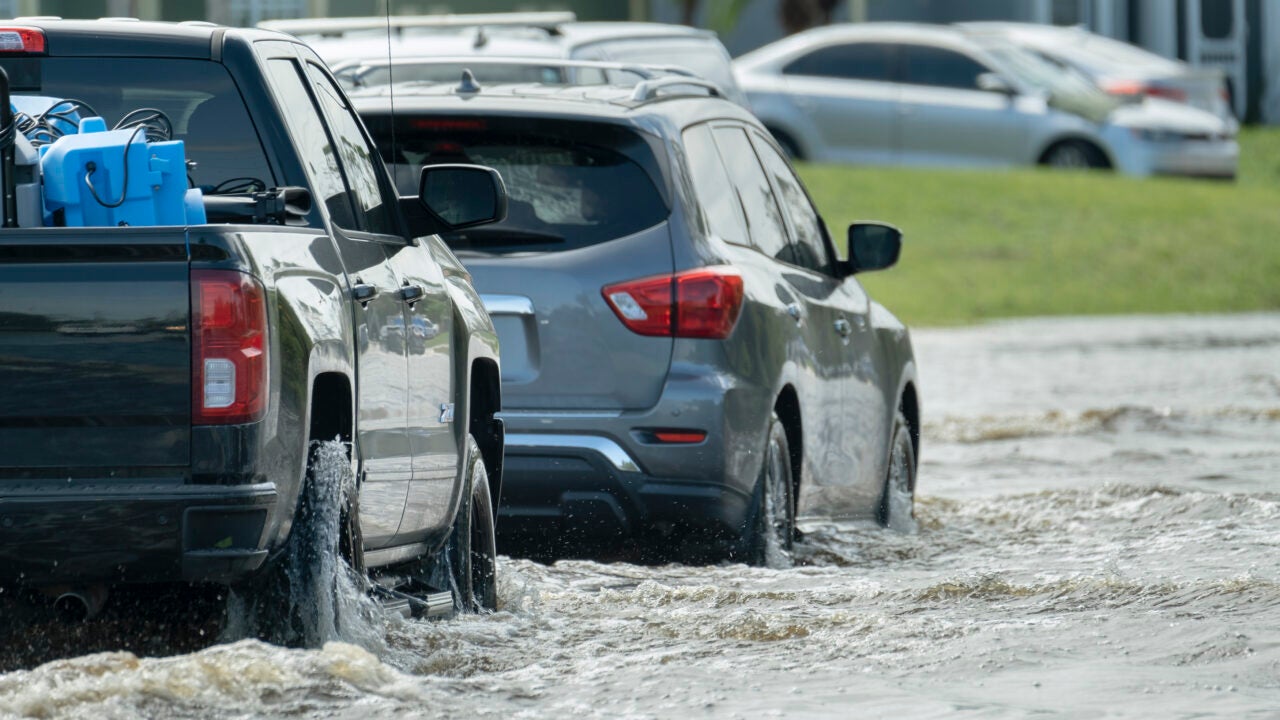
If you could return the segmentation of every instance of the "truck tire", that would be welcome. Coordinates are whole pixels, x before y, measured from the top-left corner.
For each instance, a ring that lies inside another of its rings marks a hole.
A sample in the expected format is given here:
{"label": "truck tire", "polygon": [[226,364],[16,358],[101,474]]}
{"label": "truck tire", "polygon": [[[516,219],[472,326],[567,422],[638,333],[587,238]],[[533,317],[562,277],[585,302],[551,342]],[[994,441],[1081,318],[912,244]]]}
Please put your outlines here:
{"label": "truck tire", "polygon": [[494,514],[486,467],[479,447],[474,438],[468,436],[468,462],[465,474],[464,497],[446,547],[447,556],[455,592],[455,607],[462,612],[489,612],[497,609],[497,568]]}
{"label": "truck tire", "polygon": [[[230,637],[253,637],[285,646],[314,648],[340,638],[340,596],[348,574],[363,576],[363,551],[356,549],[360,541],[354,476],[345,445],[337,441],[311,442],[304,484],[288,540],[283,550],[259,576],[233,589],[241,600],[228,606],[227,630]],[[350,566],[353,562],[360,567],[358,571]]]}

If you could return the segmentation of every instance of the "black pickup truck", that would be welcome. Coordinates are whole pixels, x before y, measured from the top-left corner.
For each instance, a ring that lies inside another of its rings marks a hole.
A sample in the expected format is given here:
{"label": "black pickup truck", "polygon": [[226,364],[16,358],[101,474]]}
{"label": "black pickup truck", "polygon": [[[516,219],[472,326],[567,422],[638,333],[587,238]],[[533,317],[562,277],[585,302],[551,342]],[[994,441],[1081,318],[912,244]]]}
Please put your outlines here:
{"label": "black pickup truck", "polygon": [[[130,583],[216,583],[249,588],[270,573],[298,575],[297,564],[336,552],[358,571],[414,567],[417,578],[442,575],[461,608],[494,606],[493,507],[499,491],[503,445],[496,335],[468,274],[434,233],[502,218],[507,197],[496,172],[458,165],[424,173],[420,196],[399,198],[367,133],[323,63],[307,47],[280,33],[192,23],[56,20],[0,21],[0,67],[7,72],[15,107],[36,97],[66,102],[79,118],[92,114],[111,123],[139,108],[163,113],[171,139],[184,141],[188,186],[203,189],[205,224],[56,227],[65,217],[31,227],[0,227],[0,585],[41,591],[73,613],[94,613],[112,586]],[[319,487],[325,447],[339,447],[337,492]],[[71,178],[101,192],[106,178],[90,165]],[[332,548],[290,548],[330,538]]]}

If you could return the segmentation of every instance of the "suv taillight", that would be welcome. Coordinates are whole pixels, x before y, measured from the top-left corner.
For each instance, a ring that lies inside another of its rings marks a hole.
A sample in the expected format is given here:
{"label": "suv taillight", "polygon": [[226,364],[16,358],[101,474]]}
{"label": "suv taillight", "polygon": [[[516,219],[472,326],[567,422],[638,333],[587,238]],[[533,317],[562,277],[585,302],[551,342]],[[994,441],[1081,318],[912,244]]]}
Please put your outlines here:
{"label": "suv taillight", "polygon": [[655,276],[608,285],[602,289],[602,294],[613,311],[629,329],[641,335],[692,338],[723,339],[731,333],[740,313],[743,299],[743,279],[736,269],[726,267],[709,267],[668,275]]}
{"label": "suv taillight", "polygon": [[258,281],[245,273],[225,270],[191,270],[192,351],[193,387],[192,425],[248,423],[260,418],[266,405],[267,385],[265,291]]}

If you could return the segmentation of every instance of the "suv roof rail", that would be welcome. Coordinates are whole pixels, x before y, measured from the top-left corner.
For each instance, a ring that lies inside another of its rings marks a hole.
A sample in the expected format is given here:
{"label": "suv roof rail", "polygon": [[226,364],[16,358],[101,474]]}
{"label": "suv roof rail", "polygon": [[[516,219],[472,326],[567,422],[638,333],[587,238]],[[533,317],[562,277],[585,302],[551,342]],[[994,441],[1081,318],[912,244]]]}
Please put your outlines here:
{"label": "suv roof rail", "polygon": [[258,23],[256,27],[298,35],[340,36],[349,32],[376,30],[390,27],[394,31],[399,32],[407,28],[443,28],[508,26],[534,28],[554,32],[560,24],[577,21],[576,14],[568,11],[558,12],[528,12],[426,15],[416,16],[403,15],[266,20]]}
{"label": "suv roof rail", "polygon": [[644,80],[636,85],[631,96],[632,101],[641,103],[648,102],[661,98],[673,97],[670,95],[660,95],[662,90],[677,87],[688,87],[703,90],[706,96],[715,97],[725,97],[718,85],[710,81],[694,77],[675,75]]}
{"label": "suv roof rail", "polygon": [[682,66],[642,63],[589,60],[555,57],[537,57],[494,55],[425,55],[421,56],[400,56],[389,60],[384,57],[360,58],[347,59],[330,65],[332,70],[354,70],[366,67],[378,67],[420,64],[438,64],[442,65],[465,64],[480,67],[487,65],[525,65],[537,67],[572,69],[576,68],[610,70],[630,73],[643,80],[653,79],[664,76],[697,77],[694,72]]}

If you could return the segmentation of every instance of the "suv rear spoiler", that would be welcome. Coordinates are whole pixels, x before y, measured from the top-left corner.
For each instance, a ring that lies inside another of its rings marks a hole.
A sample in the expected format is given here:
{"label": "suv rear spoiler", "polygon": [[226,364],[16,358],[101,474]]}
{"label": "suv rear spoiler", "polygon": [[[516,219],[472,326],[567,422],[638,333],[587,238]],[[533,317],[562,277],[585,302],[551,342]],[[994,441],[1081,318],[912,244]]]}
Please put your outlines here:
{"label": "suv rear spoiler", "polygon": [[340,37],[348,33],[388,29],[398,34],[405,29],[414,28],[523,27],[542,30],[554,35],[559,25],[576,21],[576,14],[568,11],[560,12],[528,12],[430,15],[416,16],[403,15],[268,20],[257,23],[258,28],[283,32],[297,36],[309,36]]}

